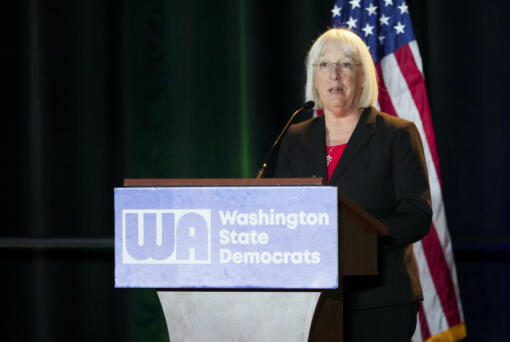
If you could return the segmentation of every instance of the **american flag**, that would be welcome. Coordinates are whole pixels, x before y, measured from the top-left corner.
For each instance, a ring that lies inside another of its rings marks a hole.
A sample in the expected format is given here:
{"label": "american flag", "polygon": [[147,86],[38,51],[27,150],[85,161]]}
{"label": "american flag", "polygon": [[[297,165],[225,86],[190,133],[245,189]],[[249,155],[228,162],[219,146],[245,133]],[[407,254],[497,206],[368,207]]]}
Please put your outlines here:
{"label": "american flag", "polygon": [[332,26],[337,27],[348,27],[364,39],[372,55],[379,77],[379,91],[378,108],[384,112],[401,117],[414,122],[422,137],[429,175],[432,199],[433,217],[430,233],[414,245],[414,253],[418,263],[420,278],[424,294],[424,301],[420,303],[417,328],[412,341],[458,341],[466,336],[466,331],[458,287],[455,263],[442,198],[439,165],[434,133],[423,74],[421,58],[412,28],[408,7],[404,0],[338,0],[332,10]]}

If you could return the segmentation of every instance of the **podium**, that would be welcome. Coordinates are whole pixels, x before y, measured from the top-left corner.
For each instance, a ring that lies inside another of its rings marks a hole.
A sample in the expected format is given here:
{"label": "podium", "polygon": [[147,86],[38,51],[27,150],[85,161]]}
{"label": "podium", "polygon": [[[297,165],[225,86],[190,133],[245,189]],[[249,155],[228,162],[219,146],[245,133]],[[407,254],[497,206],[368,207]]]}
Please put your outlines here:
{"label": "podium", "polygon": [[[271,262],[279,265],[258,267],[255,273],[235,272],[241,268],[223,270],[227,276],[218,277],[203,271],[197,275],[180,271],[168,275],[161,271],[160,265],[146,265],[154,268],[131,281],[129,277],[143,268],[122,269],[121,252],[127,255],[125,246],[121,247],[117,245],[119,231],[117,225],[126,221],[126,216],[118,217],[116,196],[116,287],[157,287],[171,341],[342,341],[342,291],[343,277],[370,275],[377,275],[377,235],[387,235],[388,228],[335,188],[335,199],[332,217],[335,222],[334,237],[331,233],[322,240],[320,236],[328,230],[317,217],[301,211],[302,225],[310,225],[300,230],[300,235],[309,234],[304,237],[305,242],[317,239],[316,244],[335,250],[334,256],[321,251],[319,263],[316,253],[307,249],[294,261],[294,254],[278,251],[259,255],[263,258],[257,263],[264,263],[264,256],[272,255]],[[210,197],[204,191],[204,201],[212,201],[226,195],[235,203],[247,199],[256,201],[267,193],[290,193],[289,197],[280,201],[289,201],[291,207],[297,203],[313,204],[321,202],[321,198],[325,185],[322,178],[270,178],[266,179],[125,179],[124,188],[156,189],[161,188],[206,190],[217,189],[217,193]],[[253,231],[250,238],[254,244],[263,244],[272,239],[278,242],[278,236],[287,229],[277,228],[276,233],[270,235]],[[252,218],[256,221],[257,215],[271,224],[273,212],[260,210]],[[179,250],[167,257],[163,252],[154,259],[156,264],[175,257]],[[180,278],[179,283],[166,285],[165,277]],[[281,264],[296,262],[311,264],[298,268]],[[229,262],[240,255],[224,249]],[[200,233],[200,223],[194,223],[193,236]],[[285,239],[291,244],[290,239],[282,234],[280,244],[285,246]],[[322,263],[334,266],[327,268],[312,268]],[[227,232],[221,232],[224,242],[229,242]],[[297,270],[298,275],[286,273],[288,268]],[[150,277],[159,278],[153,283],[144,283]],[[288,220],[287,227],[290,231],[296,228]],[[155,220],[160,225],[165,220],[164,216]],[[202,258],[211,260],[210,256],[203,254]],[[153,246],[160,246],[165,244],[160,241]],[[162,214],[174,215],[170,210]],[[127,237],[124,229],[122,239]],[[178,200],[182,200],[183,195],[178,195]],[[194,251],[190,257],[197,257]],[[171,259],[173,263],[183,262]],[[201,260],[199,254],[196,263]]]}

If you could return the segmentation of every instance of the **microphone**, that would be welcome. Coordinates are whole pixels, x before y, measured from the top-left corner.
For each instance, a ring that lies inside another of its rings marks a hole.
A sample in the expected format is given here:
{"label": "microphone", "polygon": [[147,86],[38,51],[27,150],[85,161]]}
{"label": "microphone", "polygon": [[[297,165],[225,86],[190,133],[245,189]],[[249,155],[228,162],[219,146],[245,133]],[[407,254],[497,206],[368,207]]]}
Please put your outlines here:
{"label": "microphone", "polygon": [[257,179],[262,178],[266,170],[268,161],[274,149],[278,144],[282,137],[285,133],[293,120],[297,114],[304,110],[308,110],[314,107],[315,103],[312,101],[308,101],[302,106],[292,114],[292,115],[277,138],[274,142],[266,156],[261,168],[260,168],[256,177]]}

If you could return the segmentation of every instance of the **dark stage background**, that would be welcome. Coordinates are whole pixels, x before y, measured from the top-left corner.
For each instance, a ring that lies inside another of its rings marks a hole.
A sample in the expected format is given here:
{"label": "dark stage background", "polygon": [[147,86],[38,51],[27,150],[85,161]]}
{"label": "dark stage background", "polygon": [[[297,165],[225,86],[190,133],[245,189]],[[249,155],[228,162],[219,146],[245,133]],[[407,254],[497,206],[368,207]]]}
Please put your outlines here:
{"label": "dark stage background", "polygon": [[[329,24],[333,0],[132,1],[126,0],[58,1],[21,0],[3,10],[6,24],[2,49],[6,74],[15,76],[5,82],[4,145],[8,205],[0,233],[3,299],[1,339],[7,341],[165,341],[164,319],[153,290],[113,289],[113,187],[121,185],[123,177],[253,177],[268,148],[288,117],[303,102],[304,57],[312,42]],[[445,204],[458,270],[458,275],[468,333],[467,341],[510,341],[510,213],[510,153],[509,114],[510,40],[509,1],[407,1],[422,55],[440,159]],[[13,117],[9,108],[12,102],[16,109]]]}

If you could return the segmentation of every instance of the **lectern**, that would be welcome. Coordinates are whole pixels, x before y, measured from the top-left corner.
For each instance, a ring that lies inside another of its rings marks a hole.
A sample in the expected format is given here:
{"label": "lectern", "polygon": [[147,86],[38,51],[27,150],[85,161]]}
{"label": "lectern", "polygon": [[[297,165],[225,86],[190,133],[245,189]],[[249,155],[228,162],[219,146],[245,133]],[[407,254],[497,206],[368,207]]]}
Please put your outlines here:
{"label": "lectern", "polygon": [[345,196],[335,187],[325,185],[322,178],[273,178],[269,179],[125,179],[123,188],[115,188],[115,287],[148,287],[157,288],[167,323],[171,341],[342,341],[342,294],[343,276],[377,275],[377,235],[387,235],[388,228]]}

